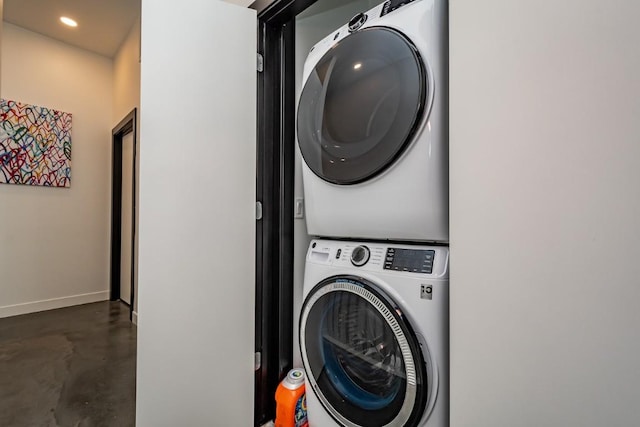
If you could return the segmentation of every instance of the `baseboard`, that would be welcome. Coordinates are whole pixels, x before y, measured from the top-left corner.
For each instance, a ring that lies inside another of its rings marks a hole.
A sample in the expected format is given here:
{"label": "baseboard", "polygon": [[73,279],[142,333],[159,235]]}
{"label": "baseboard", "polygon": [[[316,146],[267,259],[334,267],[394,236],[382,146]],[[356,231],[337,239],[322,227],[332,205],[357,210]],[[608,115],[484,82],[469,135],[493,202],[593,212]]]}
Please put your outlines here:
{"label": "baseboard", "polygon": [[51,299],[18,304],[5,306],[0,307],[0,318],[8,317],[37,312],[42,311],[55,309],[101,301],[109,300],[110,295],[109,291],[102,291],[100,292],[96,292]]}
{"label": "baseboard", "polygon": [[138,325],[138,313],[135,311],[133,311],[132,314],[132,323],[136,325]]}

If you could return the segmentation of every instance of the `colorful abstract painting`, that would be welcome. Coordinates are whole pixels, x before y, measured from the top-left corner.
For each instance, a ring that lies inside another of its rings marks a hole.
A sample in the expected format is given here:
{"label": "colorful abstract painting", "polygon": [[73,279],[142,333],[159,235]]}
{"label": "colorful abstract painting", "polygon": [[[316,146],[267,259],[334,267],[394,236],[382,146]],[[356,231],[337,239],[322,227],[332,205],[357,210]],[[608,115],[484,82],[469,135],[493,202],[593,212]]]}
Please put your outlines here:
{"label": "colorful abstract painting", "polygon": [[71,142],[72,114],[51,109],[22,103],[10,100],[0,99],[0,183],[22,184],[43,186],[70,187],[71,171]]}

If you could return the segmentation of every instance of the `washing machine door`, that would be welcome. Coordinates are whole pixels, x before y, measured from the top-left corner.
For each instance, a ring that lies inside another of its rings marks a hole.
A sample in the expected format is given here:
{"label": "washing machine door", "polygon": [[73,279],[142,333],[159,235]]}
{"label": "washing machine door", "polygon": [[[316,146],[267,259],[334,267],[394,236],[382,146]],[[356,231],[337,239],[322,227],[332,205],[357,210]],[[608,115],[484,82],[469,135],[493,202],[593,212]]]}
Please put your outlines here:
{"label": "washing machine door", "polygon": [[300,97],[297,118],[297,133],[300,149],[305,162],[316,175],[331,183],[346,185],[365,181],[381,173],[397,159],[410,143],[422,121],[429,90],[426,68],[417,50],[410,40],[398,31],[385,27],[369,27],[347,36],[330,49],[319,61],[306,81]]}
{"label": "washing machine door", "polygon": [[300,322],[300,343],[304,366],[313,391],[329,414],[343,426],[417,426],[427,408],[432,382],[428,376],[427,366],[416,337],[400,308],[374,284],[362,278],[351,276],[335,276],[322,281],[310,292],[303,305]]}

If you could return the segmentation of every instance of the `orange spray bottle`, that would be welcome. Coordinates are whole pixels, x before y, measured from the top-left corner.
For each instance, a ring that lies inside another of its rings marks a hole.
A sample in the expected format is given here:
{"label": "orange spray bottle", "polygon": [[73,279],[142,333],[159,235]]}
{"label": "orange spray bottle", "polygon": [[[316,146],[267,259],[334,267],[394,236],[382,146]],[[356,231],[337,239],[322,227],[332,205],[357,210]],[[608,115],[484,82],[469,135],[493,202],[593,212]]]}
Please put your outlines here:
{"label": "orange spray bottle", "polygon": [[278,387],[275,394],[276,404],[276,410],[275,427],[308,427],[306,402],[304,380],[304,372],[300,369],[292,369],[281,382]]}

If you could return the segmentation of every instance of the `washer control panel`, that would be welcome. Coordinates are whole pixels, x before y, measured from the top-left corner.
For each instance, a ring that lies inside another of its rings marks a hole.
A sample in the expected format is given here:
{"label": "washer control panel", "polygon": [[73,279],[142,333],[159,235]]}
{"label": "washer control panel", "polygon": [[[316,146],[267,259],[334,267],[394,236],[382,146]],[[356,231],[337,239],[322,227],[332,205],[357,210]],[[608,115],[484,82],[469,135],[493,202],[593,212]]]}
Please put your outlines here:
{"label": "washer control panel", "polygon": [[388,0],[388,1],[384,3],[382,10],[380,15],[381,17],[389,13],[394,11],[399,8],[416,0]]}
{"label": "washer control panel", "polygon": [[383,243],[314,239],[310,245],[306,260],[308,265],[319,265],[336,268],[342,275],[346,272],[353,274],[357,271],[364,275],[372,273],[385,273],[407,277],[423,277],[444,278],[448,277],[449,249],[444,246],[436,246],[394,243]]}
{"label": "washer control panel", "polygon": [[386,252],[384,267],[385,270],[403,271],[408,272],[431,274],[432,273],[435,254],[435,250],[410,249],[389,247]]}

